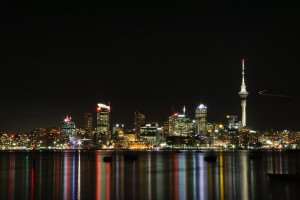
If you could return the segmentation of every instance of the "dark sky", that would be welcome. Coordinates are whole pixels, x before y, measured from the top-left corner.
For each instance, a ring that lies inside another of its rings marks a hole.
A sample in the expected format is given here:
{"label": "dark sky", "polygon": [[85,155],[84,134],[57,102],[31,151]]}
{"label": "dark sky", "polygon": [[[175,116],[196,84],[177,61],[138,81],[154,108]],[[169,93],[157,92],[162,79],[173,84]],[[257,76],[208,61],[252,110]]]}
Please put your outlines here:
{"label": "dark sky", "polygon": [[[36,127],[57,126],[64,115],[71,114],[79,123],[84,112],[95,112],[96,102],[111,102],[113,121],[124,122],[130,126],[133,120],[133,111],[138,110],[145,113],[150,121],[164,121],[170,113],[186,105],[191,115],[199,102],[207,103],[209,110],[209,121],[223,121],[226,114],[240,114],[240,102],[237,94],[240,88],[240,59],[245,56],[247,67],[247,83],[250,94],[248,104],[248,124],[255,129],[279,128],[299,129],[299,52],[300,42],[299,19],[297,5],[276,4],[272,1],[255,1],[251,0],[221,1],[96,1],[12,1],[1,3],[0,10],[0,76],[0,129],[27,130]],[[266,89],[269,93],[289,95],[293,98],[284,98],[258,95],[258,91]]]}

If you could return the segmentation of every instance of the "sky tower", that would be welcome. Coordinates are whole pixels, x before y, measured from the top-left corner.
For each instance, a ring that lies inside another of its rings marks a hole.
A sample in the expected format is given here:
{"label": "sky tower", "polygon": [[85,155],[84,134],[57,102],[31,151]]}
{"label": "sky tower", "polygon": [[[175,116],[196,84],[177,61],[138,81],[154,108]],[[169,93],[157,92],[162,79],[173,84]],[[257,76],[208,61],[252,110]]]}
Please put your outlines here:
{"label": "sky tower", "polygon": [[239,95],[241,99],[242,115],[242,127],[246,127],[247,123],[246,116],[246,110],[247,98],[249,93],[247,91],[245,81],[245,61],[246,60],[242,59],[242,77],[241,92],[240,90]]}

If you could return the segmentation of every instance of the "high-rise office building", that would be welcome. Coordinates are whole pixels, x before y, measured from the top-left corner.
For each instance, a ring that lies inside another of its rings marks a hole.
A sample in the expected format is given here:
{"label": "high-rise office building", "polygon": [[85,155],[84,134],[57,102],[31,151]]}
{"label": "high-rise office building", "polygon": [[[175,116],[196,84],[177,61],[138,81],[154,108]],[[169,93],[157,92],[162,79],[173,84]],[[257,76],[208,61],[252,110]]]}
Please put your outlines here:
{"label": "high-rise office building", "polygon": [[238,116],[234,115],[227,115],[226,117],[228,122],[227,127],[228,130],[239,130],[241,125],[240,126],[240,122],[238,120]]}
{"label": "high-rise office building", "polygon": [[156,144],[158,144],[161,137],[162,132],[162,128],[160,127],[159,127],[158,123],[154,123],[152,124],[146,124],[145,126],[141,127],[140,138],[141,140],[153,145]]}
{"label": "high-rise office building", "polygon": [[85,113],[84,116],[84,121],[83,128],[88,131],[91,132],[93,129],[93,117],[92,113]]}
{"label": "high-rise office building", "polygon": [[115,124],[113,127],[112,134],[112,138],[116,140],[117,139],[122,138],[124,135],[124,131],[125,133],[124,126],[125,128],[124,124]]}
{"label": "high-rise office building", "polygon": [[167,137],[169,134],[169,121],[165,121],[163,125],[163,137]]}
{"label": "high-rise office building", "polygon": [[61,130],[64,135],[64,136],[73,137],[76,135],[76,126],[74,122],[72,121],[72,117],[70,116],[66,116],[62,123]]}
{"label": "high-rise office building", "polygon": [[107,140],[110,139],[110,120],[111,108],[109,105],[101,104],[103,103],[98,103],[97,106],[97,128],[96,126],[97,133],[101,135],[101,136],[105,136],[106,141]]}
{"label": "high-rise office building", "polygon": [[185,114],[185,107],[183,110],[184,114],[182,114],[176,113],[169,117],[169,136],[191,136],[193,132],[193,124],[192,120],[188,118]]}
{"label": "high-rise office building", "polygon": [[169,136],[172,136],[175,130],[175,127],[176,119],[178,115],[178,113],[175,113],[169,117],[168,128],[168,132]]}
{"label": "high-rise office building", "polygon": [[239,145],[239,131],[241,127],[241,123],[238,119],[238,116],[234,115],[228,115],[226,116],[227,120],[227,125],[226,130],[227,128],[228,135],[230,138],[230,144],[233,145]]}
{"label": "high-rise office building", "polygon": [[203,105],[205,104],[200,104],[197,108],[195,113],[196,125],[196,133],[198,134],[202,134],[206,133],[207,129],[207,106]]}
{"label": "high-rise office building", "polygon": [[140,131],[141,127],[145,125],[146,123],[146,119],[145,115],[139,112],[134,112],[134,125],[135,133],[136,131],[138,138],[140,134]]}
{"label": "high-rise office building", "polygon": [[245,62],[243,58],[242,60],[242,80],[241,89],[239,93],[239,95],[241,99],[242,116],[242,127],[246,127],[247,123],[247,118],[246,120],[247,113],[246,115],[247,98],[249,93],[247,91],[245,81]]}

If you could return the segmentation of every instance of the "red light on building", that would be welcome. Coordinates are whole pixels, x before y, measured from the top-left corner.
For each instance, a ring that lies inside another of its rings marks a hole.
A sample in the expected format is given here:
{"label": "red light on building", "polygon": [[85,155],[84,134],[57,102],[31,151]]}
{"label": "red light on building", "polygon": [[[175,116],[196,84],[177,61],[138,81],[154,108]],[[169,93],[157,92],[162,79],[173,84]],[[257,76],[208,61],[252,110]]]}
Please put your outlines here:
{"label": "red light on building", "polygon": [[71,116],[66,116],[66,118],[64,120],[65,123],[70,123],[72,120]]}
{"label": "red light on building", "polygon": [[99,107],[97,107],[97,112],[100,112],[101,110],[101,108]]}
{"label": "red light on building", "polygon": [[97,106],[97,112],[99,112],[103,109],[104,111],[108,110],[106,111],[111,111],[111,107],[101,103],[100,102]]}

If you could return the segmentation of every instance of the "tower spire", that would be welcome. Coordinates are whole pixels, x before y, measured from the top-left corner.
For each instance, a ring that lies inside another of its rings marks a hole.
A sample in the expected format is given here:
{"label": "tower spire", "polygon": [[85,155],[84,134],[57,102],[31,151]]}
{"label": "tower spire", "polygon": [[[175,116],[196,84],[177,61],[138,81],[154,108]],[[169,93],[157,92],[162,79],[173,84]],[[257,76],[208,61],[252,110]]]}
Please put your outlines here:
{"label": "tower spire", "polygon": [[247,92],[246,88],[245,79],[245,60],[243,57],[242,62],[242,81],[241,88],[241,92]]}
{"label": "tower spire", "polygon": [[246,60],[242,59],[242,78],[241,91],[239,93],[241,99],[242,115],[242,126],[245,127],[246,125],[246,108],[248,93],[246,88],[245,79],[245,61]]}
{"label": "tower spire", "polygon": [[184,104],[183,109],[183,113],[185,116],[186,112],[186,106]]}

